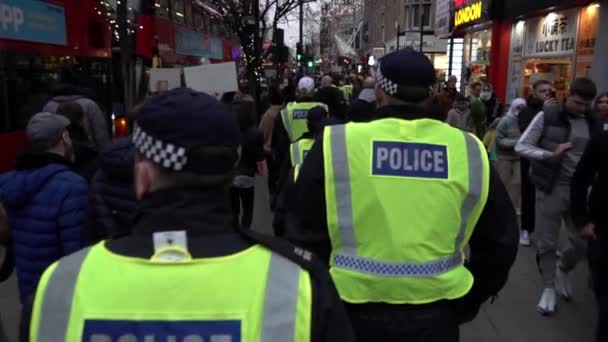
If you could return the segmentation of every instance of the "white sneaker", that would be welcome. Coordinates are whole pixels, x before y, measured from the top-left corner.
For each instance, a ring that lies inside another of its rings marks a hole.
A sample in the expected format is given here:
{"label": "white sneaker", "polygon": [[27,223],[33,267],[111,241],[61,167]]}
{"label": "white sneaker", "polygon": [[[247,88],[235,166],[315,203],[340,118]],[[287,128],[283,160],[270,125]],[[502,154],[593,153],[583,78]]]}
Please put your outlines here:
{"label": "white sneaker", "polygon": [[519,240],[520,245],[527,247],[529,247],[531,244],[529,235],[528,231],[524,230],[522,230],[520,236],[520,242]]}
{"label": "white sneaker", "polygon": [[541,298],[537,306],[537,309],[540,314],[544,316],[550,316],[554,314],[556,310],[557,301],[555,289],[551,288],[545,288],[542,293]]}
{"label": "white sneaker", "polygon": [[557,292],[564,300],[569,301],[572,299],[573,292],[570,272],[566,272],[561,269],[558,264],[556,271],[555,282],[555,288]]}

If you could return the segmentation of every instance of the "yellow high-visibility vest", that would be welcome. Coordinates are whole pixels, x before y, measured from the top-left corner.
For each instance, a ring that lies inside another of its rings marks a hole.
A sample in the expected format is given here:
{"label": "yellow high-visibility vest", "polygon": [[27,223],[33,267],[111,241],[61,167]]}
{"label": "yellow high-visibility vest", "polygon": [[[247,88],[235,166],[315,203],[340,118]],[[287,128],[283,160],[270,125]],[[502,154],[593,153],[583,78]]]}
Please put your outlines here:
{"label": "yellow high-visibility vest", "polygon": [[308,132],[307,122],[308,112],[311,109],[315,107],[320,106],[328,110],[328,108],[325,104],[317,102],[290,102],[281,112],[281,116],[283,124],[290,140],[290,142],[294,142],[300,138],[304,133]]}
{"label": "yellow high-visibility vest", "polygon": [[345,125],[327,127],[324,132],[323,151],[324,155],[327,219],[332,248],[330,264],[330,272],[342,299],[352,303],[374,302],[420,304],[459,298],[470,292],[474,278],[465,267],[463,249],[468,242],[487,200],[489,184],[489,162],[483,144],[472,135],[431,119],[407,120],[388,118],[365,123],[349,123]]}
{"label": "yellow high-visibility vest", "polygon": [[167,263],[118,255],[109,251],[103,242],[66,257],[49,267],[41,278],[34,302],[30,332],[30,341],[122,341],[121,337],[130,341],[210,341],[221,338],[225,341],[311,341],[311,283],[309,273],[293,262],[259,245],[255,245],[241,252],[228,256]]}

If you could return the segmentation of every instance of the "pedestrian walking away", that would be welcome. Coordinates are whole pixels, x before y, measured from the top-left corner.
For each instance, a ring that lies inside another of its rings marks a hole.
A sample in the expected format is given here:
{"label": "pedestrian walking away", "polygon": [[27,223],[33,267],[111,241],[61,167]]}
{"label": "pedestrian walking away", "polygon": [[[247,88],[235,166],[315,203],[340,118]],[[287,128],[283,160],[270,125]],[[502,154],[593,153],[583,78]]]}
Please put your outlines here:
{"label": "pedestrian walking away", "polygon": [[[307,155],[297,179],[294,205],[287,209],[287,239],[316,253],[329,264],[331,275],[353,323],[358,341],[459,341],[459,324],[473,320],[483,303],[490,297],[495,296],[505,284],[517,251],[518,236],[515,212],[504,187],[490,165],[484,146],[476,137],[432,118],[438,115],[428,103],[434,101],[428,89],[435,83],[435,71],[427,56],[411,49],[404,49],[387,55],[380,60],[376,73],[376,92],[379,108],[373,121],[326,127]],[[465,264],[463,251],[466,245],[470,245],[471,259]]]}
{"label": "pedestrian walking away", "polygon": [[518,115],[526,105],[526,101],[519,97],[512,102],[506,115],[501,118],[496,130],[496,144],[497,158],[496,167],[499,174],[509,193],[512,202],[519,217],[520,215],[521,173],[520,158],[517,154],[514,149],[521,135],[518,123]]}
{"label": "pedestrian walking away", "polygon": [[27,341],[149,340],[151,336],[154,340],[307,341],[353,341],[352,328],[326,269],[309,251],[252,231],[239,229],[232,215],[229,188],[233,181],[242,135],[235,114],[213,97],[187,88],[179,88],[148,99],[138,113],[132,140],[136,151],[134,171],[134,180],[138,205],[137,215],[127,235],[100,243],[63,258],[45,271],[36,292],[33,305],[26,305],[23,311],[21,339]]}
{"label": "pedestrian walking away", "polygon": [[[578,78],[572,83],[564,105],[545,106],[544,110],[535,117],[515,147],[517,153],[531,161],[530,177],[536,188],[536,220],[535,229],[537,257],[544,287],[537,309],[542,315],[551,315],[555,313],[557,305],[557,294],[569,301],[572,297],[571,272],[585,254],[585,243],[576,233],[570,214],[570,187],[573,174],[590,138],[601,132],[601,125],[591,111],[591,105],[596,93],[596,86],[590,79]],[[562,222],[568,233],[569,245],[559,259],[556,255]]]}

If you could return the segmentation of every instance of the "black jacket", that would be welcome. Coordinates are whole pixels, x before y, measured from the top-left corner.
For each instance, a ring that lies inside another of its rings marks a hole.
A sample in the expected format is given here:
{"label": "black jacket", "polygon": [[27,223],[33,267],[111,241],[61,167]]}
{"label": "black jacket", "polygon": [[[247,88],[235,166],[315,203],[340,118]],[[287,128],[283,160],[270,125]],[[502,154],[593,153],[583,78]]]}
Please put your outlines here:
{"label": "black jacket", "polygon": [[[188,248],[193,258],[208,258],[228,256],[241,252],[255,244],[260,244],[291,260],[309,272],[312,286],[312,322],[311,341],[354,341],[352,329],[336,290],[325,267],[314,258],[310,258],[294,247],[286,242],[250,231],[244,232],[237,231],[232,215],[228,191],[221,189],[193,190],[174,189],[161,191],[145,196],[139,205],[134,225],[127,230],[133,231],[128,235],[108,242],[106,246],[114,253],[131,257],[149,259],[154,253],[153,240],[150,236],[155,232],[179,229],[186,230],[188,237]],[[21,341],[27,341],[27,330],[31,314],[31,307],[27,306],[23,312]],[[204,279],[200,284],[204,289]]]}
{"label": "black jacket", "polygon": [[[576,171],[572,180],[571,191],[571,214],[576,227],[581,228],[588,223],[595,223],[598,234],[602,235],[606,233],[608,228],[608,214],[605,209],[605,206],[608,201],[608,132],[603,133],[591,139],[579,163]],[[592,186],[590,195],[588,196],[588,188]]]}
{"label": "black jacket", "polygon": [[331,86],[329,87],[319,88],[316,94],[316,100],[327,105],[329,110],[329,115],[340,120],[344,120],[346,113],[346,102],[342,93],[337,87]]}
{"label": "black jacket", "polygon": [[373,118],[376,107],[376,102],[369,102],[359,99],[355,99],[351,104],[347,113],[347,121],[358,122],[367,122],[372,120]]}
{"label": "black jacket", "polygon": [[133,181],[134,149],[129,138],[122,138],[114,141],[104,148],[99,156],[100,168],[91,181],[89,192],[89,202],[83,235],[83,240],[86,245],[92,245],[99,241],[127,233],[126,228],[130,223],[136,207],[136,201]]}
{"label": "black jacket", "polygon": [[538,113],[543,110],[543,102],[538,99],[533,95],[528,97],[527,102],[527,106],[520,112],[518,116],[518,120],[519,128],[522,133],[526,130],[533,120]]}
{"label": "black jacket", "polygon": [[[471,254],[468,266],[475,279],[474,287],[465,297],[455,301],[459,319],[465,321],[474,319],[482,303],[499,292],[506,283],[509,271],[516,258],[519,235],[515,212],[504,186],[495,171],[491,168],[489,198],[469,243]],[[323,147],[323,138],[319,138],[309,153],[298,176],[296,193],[294,203],[298,204],[288,209],[286,216],[287,226],[287,237],[291,242],[313,251],[327,263],[330,257],[331,248],[327,225]],[[421,113],[419,109],[412,107],[384,107],[375,112],[378,118],[399,117],[412,120],[428,116],[408,113]]]}
{"label": "black jacket", "polygon": [[237,174],[254,177],[257,169],[257,163],[264,160],[263,137],[259,129],[254,126],[252,126],[245,130],[242,137],[243,140],[242,145],[241,157],[237,166]]}

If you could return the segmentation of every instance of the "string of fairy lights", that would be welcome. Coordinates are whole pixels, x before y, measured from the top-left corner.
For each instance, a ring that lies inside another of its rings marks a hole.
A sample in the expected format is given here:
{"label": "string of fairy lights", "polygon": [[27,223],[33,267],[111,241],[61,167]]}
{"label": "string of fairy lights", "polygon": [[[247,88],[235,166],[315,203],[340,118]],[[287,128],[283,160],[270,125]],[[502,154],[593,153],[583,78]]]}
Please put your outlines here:
{"label": "string of fairy lights", "polygon": [[[113,38],[116,42],[120,41],[120,28],[121,23],[118,23],[116,7],[122,4],[121,1],[127,1],[127,5],[130,5],[128,0],[98,0],[94,6],[94,12],[96,12],[98,16],[102,17],[107,24],[109,29],[112,33]],[[144,29],[144,27],[129,19],[127,19],[126,25],[128,25],[126,29],[127,34],[135,34],[137,29]],[[128,16],[134,14],[135,8],[128,6]]]}

